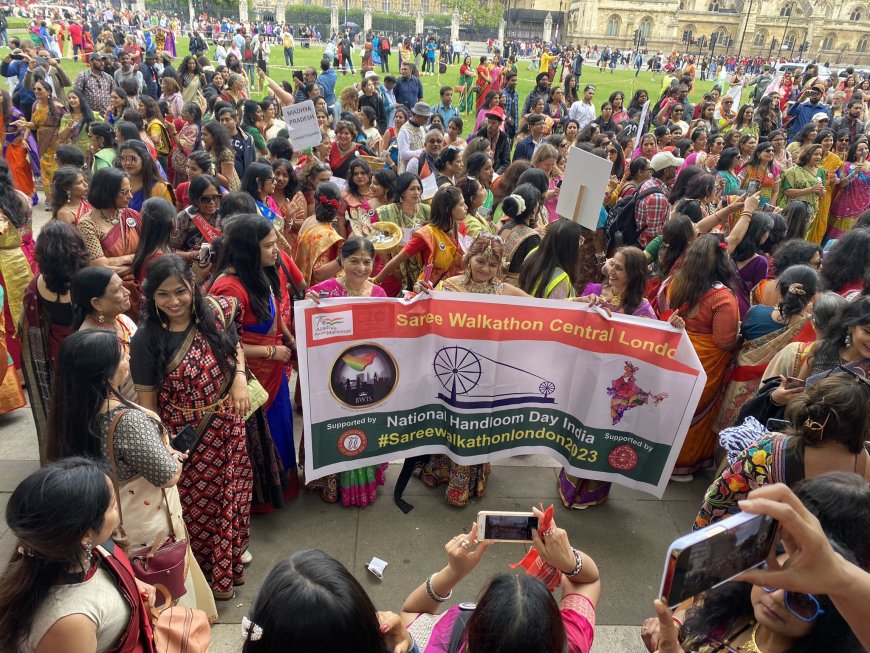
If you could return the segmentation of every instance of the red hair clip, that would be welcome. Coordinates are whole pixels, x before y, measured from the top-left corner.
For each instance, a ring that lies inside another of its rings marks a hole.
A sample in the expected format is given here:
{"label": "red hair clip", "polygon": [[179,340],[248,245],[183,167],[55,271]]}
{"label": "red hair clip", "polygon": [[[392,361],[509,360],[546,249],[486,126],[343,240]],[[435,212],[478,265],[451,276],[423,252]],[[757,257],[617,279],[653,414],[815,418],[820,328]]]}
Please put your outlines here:
{"label": "red hair clip", "polygon": [[339,210],[340,204],[338,200],[328,198],[322,194],[319,198],[319,202],[324,205],[330,205],[337,211]]}
{"label": "red hair clip", "polygon": [[724,241],[720,241],[718,244],[720,248],[727,250],[728,246],[726,242]]}

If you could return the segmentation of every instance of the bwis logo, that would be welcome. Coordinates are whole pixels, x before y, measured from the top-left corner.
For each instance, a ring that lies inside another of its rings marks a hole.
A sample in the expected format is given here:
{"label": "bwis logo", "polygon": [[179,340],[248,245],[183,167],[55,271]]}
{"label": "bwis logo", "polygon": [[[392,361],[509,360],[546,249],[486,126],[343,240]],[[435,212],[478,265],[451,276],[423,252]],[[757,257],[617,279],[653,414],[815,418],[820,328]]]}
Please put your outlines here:
{"label": "bwis logo", "polygon": [[353,335],[353,315],[352,311],[342,311],[333,313],[323,314],[313,316],[312,321],[312,340],[319,340],[336,337]]}

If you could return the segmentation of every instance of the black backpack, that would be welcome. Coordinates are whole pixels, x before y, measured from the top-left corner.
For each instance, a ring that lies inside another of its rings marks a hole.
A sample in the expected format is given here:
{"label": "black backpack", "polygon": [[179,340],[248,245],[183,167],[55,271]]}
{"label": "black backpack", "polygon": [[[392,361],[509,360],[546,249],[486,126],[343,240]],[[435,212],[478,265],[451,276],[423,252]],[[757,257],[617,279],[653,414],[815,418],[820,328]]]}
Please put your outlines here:
{"label": "black backpack", "polygon": [[605,236],[608,248],[614,247],[631,246],[638,247],[641,234],[646,230],[647,225],[638,226],[635,217],[638,202],[648,196],[656,193],[665,194],[659,187],[655,186],[640,193],[636,192],[629,196],[621,199],[609,210],[605,228]]}

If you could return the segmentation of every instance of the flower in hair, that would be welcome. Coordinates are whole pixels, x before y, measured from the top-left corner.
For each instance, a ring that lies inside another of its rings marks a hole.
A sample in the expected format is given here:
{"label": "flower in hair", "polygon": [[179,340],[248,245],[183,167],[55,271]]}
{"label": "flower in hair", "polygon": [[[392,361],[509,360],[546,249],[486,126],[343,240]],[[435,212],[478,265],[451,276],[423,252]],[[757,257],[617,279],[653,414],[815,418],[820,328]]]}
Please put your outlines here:
{"label": "flower in hair", "polygon": [[517,194],[511,194],[509,197],[513,199],[517,203],[519,211],[518,214],[523,214],[526,210],[526,206],[525,201],[523,197]]}
{"label": "flower in hair", "polygon": [[318,201],[323,205],[328,205],[333,207],[337,211],[339,210],[340,204],[338,200],[328,198],[324,195],[320,195]]}
{"label": "flower in hair", "polygon": [[727,250],[728,246],[726,242],[724,241],[720,241],[718,244],[719,247],[723,249]]}
{"label": "flower in hair", "polygon": [[248,617],[243,616],[241,621],[242,629],[242,634],[246,641],[259,641],[263,635],[263,631],[262,627],[253,622]]}
{"label": "flower in hair", "polygon": [[788,288],[788,293],[800,296],[805,296],[806,292],[803,287],[802,283],[791,283]]}

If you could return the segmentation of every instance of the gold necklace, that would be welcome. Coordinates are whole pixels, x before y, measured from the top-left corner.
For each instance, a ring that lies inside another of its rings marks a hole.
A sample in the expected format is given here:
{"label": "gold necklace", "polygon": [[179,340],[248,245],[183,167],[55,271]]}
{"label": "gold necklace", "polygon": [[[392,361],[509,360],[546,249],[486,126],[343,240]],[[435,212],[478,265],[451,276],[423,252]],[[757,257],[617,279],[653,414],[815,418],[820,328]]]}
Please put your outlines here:
{"label": "gold necklace", "polygon": [[120,222],[117,209],[114,218],[107,218],[105,212],[100,208],[99,212],[102,219],[107,223],[112,225],[116,225]]}
{"label": "gold necklace", "polygon": [[349,288],[344,280],[339,280],[340,285],[343,287],[350,297],[358,297],[367,296],[364,294],[364,290],[354,291]]}
{"label": "gold necklace", "polygon": [[763,653],[763,652],[758,645],[756,639],[756,635],[759,628],[760,624],[756,623],[751,632],[749,640],[747,642],[740,646],[738,650],[747,653]]}

